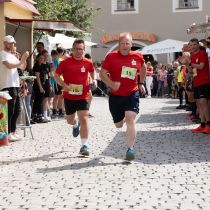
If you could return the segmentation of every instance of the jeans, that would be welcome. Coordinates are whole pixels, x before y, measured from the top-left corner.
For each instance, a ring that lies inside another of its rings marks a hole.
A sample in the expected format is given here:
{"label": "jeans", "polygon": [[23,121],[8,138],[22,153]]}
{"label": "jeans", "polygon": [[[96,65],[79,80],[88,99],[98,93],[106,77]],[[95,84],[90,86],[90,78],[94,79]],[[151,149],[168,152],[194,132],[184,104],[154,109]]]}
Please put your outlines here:
{"label": "jeans", "polygon": [[25,103],[27,111],[28,116],[29,118],[29,122],[31,118],[31,94],[30,94],[26,96],[25,97]]}
{"label": "jeans", "polygon": [[164,81],[160,80],[158,82],[158,88],[157,92],[158,96],[162,96],[163,92],[164,85]]}

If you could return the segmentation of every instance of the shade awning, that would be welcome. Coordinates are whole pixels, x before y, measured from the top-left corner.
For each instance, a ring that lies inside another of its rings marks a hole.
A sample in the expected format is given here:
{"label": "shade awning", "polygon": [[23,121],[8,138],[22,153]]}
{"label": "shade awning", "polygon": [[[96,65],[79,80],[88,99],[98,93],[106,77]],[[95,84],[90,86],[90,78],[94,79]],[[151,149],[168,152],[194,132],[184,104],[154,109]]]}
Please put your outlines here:
{"label": "shade awning", "polygon": [[171,39],[167,39],[148,46],[144,47],[141,52],[143,55],[150,54],[162,54],[176,52],[181,52],[183,47],[183,46],[186,42]]}
{"label": "shade awning", "polygon": [[41,15],[38,10],[37,10],[33,4],[34,4],[36,3],[30,0],[0,0],[0,3],[9,2],[10,2],[14,3],[23,8],[29,11],[30,11],[35,15],[39,16]]}
{"label": "shade awning", "polygon": [[78,31],[82,32],[82,30],[69,21],[61,20],[43,20],[25,19],[16,19],[6,18],[7,21],[13,23],[17,24],[20,27],[28,28],[32,28],[33,26],[33,30],[37,30],[54,31]]}

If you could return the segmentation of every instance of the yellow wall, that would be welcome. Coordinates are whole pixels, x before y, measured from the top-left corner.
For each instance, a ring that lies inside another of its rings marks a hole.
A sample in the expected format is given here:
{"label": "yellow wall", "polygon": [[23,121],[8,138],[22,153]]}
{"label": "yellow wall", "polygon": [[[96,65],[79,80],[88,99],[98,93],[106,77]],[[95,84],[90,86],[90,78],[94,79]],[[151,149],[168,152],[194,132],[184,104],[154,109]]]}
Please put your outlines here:
{"label": "yellow wall", "polygon": [[4,10],[5,17],[7,17],[17,19],[32,19],[33,15],[32,17],[32,12],[28,11],[23,8],[18,6],[18,5],[13,3],[7,2],[8,3],[4,3],[4,5],[5,9],[4,7],[5,12]]}
{"label": "yellow wall", "polygon": [[[11,23],[6,23],[5,18],[6,17],[13,19],[33,19],[33,13],[21,7],[14,3],[8,2],[4,3],[0,3],[0,50],[4,49],[3,48],[3,37],[6,35],[13,35],[17,27],[17,24]],[[31,53],[32,49],[33,37],[32,30],[28,28],[22,28],[20,27],[16,33],[15,35],[15,39],[17,43],[17,49],[22,53],[27,50]]]}
{"label": "yellow wall", "polygon": [[4,10],[4,4],[0,3],[0,24],[1,22],[0,27],[0,50],[4,49],[3,48],[3,41],[2,43],[3,38],[5,35],[5,25]]}

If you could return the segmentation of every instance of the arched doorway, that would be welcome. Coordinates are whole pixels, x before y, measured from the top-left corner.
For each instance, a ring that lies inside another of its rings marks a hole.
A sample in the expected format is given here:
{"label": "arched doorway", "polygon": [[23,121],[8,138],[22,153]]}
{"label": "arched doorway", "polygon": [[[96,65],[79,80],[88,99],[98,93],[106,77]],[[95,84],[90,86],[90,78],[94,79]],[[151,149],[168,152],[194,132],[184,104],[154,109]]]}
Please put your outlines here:
{"label": "arched doorway", "polygon": [[[137,50],[141,51],[142,48],[146,46],[148,46],[144,43],[136,40],[133,40],[133,45],[131,49],[135,51]],[[149,55],[143,55],[146,63],[148,61],[154,62],[153,61],[157,60],[157,59],[156,55],[151,55],[151,54]],[[118,43],[117,43],[113,45],[108,52],[109,53],[113,51],[118,49]]]}

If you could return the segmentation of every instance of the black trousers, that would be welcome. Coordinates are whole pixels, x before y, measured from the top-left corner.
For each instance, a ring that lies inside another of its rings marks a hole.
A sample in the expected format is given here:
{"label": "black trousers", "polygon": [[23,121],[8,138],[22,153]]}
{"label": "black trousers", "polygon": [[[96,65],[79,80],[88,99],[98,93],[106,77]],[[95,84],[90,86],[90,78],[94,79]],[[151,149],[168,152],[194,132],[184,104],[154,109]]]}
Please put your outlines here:
{"label": "black trousers", "polygon": [[39,115],[37,116],[41,116],[43,112],[42,105],[43,100],[44,98],[44,94],[40,92],[39,88],[35,85],[33,86],[34,96],[33,107],[32,112],[34,116]]}
{"label": "black trousers", "polygon": [[178,95],[179,97],[180,105],[183,105],[183,98],[184,88],[181,84],[177,84],[179,85],[178,88]]}
{"label": "black trousers", "polygon": [[13,98],[10,100],[8,100],[8,133],[15,132],[16,130],[16,123],[19,115],[21,111],[20,101],[19,92],[19,88],[17,87],[9,87],[11,88],[6,88],[2,90],[4,91],[8,91],[9,95]]}

